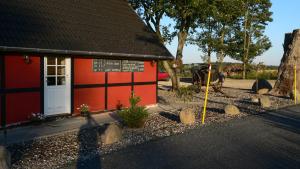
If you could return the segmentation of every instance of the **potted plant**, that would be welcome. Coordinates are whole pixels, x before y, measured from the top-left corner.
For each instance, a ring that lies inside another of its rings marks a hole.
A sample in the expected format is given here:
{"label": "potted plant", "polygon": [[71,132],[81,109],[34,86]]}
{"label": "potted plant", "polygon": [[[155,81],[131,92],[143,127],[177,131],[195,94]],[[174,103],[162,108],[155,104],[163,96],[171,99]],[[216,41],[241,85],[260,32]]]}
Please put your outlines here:
{"label": "potted plant", "polygon": [[42,114],[38,112],[39,113],[31,113],[30,117],[29,115],[29,120],[34,124],[40,124],[41,122],[45,120],[45,116]]}
{"label": "potted plant", "polygon": [[79,108],[76,109],[80,111],[81,116],[84,116],[85,117],[89,115],[90,109],[89,111],[89,106],[86,104],[82,104],[82,106],[81,104]]}

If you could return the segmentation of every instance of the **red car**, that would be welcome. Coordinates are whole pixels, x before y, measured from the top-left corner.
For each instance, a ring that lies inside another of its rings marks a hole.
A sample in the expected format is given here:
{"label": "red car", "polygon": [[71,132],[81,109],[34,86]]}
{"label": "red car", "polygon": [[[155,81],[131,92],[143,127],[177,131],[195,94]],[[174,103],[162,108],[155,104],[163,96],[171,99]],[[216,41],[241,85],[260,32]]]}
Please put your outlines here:
{"label": "red car", "polygon": [[159,71],[158,74],[158,80],[161,81],[167,81],[171,78],[170,77],[168,73],[163,71]]}

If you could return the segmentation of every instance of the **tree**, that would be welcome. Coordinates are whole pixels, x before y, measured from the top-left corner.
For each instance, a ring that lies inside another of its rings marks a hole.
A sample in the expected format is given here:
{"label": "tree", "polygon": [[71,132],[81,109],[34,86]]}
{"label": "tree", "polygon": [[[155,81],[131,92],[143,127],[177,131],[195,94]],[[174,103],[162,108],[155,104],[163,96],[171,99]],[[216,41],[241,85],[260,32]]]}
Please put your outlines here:
{"label": "tree", "polygon": [[[169,26],[163,26],[161,25],[161,21],[169,7],[170,7],[170,3],[168,1],[162,0],[129,0],[129,2],[132,7],[143,20],[151,31],[153,31],[158,37],[162,43],[170,42],[173,38],[176,35],[169,32]],[[178,79],[176,74],[175,72],[170,65],[168,61],[162,61],[163,65],[165,69],[171,77],[173,91],[174,89],[178,89],[179,85]]]}
{"label": "tree", "polygon": [[272,4],[271,4],[270,0],[242,0],[243,6],[242,10],[244,14],[241,18],[241,22],[239,27],[235,30],[237,31],[235,36],[237,40],[242,39],[242,43],[238,40],[237,41],[236,45],[234,45],[231,52],[232,56],[231,57],[235,59],[243,62],[243,79],[247,78],[246,77],[246,69],[248,64],[252,62],[255,58],[260,55],[266,51],[271,47],[271,43],[268,37],[264,35],[264,31],[268,22],[273,22],[271,17],[272,13],[270,10]]}
{"label": "tree", "polygon": [[187,41],[188,36],[192,29],[194,29],[196,25],[196,21],[198,20],[202,10],[204,6],[203,0],[171,0],[170,9],[167,11],[167,15],[175,21],[175,31],[177,35],[178,39],[178,43],[176,55],[176,61],[177,69],[175,73],[180,71],[179,68],[182,64],[183,52],[184,45],[188,42]]}
{"label": "tree", "polygon": [[234,28],[238,25],[240,17],[241,17],[242,13],[240,9],[241,9],[242,5],[241,0],[215,0],[216,11],[217,11],[214,16],[216,27],[215,25],[217,37],[215,40],[215,52],[217,53],[217,57],[218,67],[219,72],[222,72],[223,68],[223,61],[225,57],[225,56],[230,55],[230,47],[233,41],[236,41],[235,37],[233,36],[234,32]]}
{"label": "tree", "polygon": [[216,41],[217,37],[216,30],[216,26],[217,26],[215,18],[217,11],[215,3],[215,0],[206,0],[204,1],[205,5],[205,8],[203,8],[203,15],[199,16],[199,18],[197,21],[197,29],[195,29],[195,31],[194,36],[190,39],[191,43],[197,45],[199,48],[204,54],[202,57],[202,59],[209,63],[211,62],[211,55],[214,50],[216,46]]}
{"label": "tree", "polygon": [[221,73],[222,69],[222,64],[225,56],[230,54],[229,47],[233,41],[235,41],[233,34],[234,27],[239,23],[239,19],[241,16],[241,0],[205,0],[206,7],[204,11],[204,15],[199,19],[197,25],[198,27],[197,32],[194,37],[191,38],[192,43],[197,45],[205,54],[205,59],[206,57],[209,63],[211,60],[211,54],[216,51],[217,55],[218,68]]}

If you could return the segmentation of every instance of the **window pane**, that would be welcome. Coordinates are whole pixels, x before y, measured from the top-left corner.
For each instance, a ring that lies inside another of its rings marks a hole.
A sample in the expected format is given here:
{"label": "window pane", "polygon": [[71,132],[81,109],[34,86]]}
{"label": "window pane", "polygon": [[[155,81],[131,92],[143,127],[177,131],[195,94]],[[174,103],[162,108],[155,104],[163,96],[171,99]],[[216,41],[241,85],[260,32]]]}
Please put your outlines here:
{"label": "window pane", "polygon": [[52,86],[56,85],[56,77],[47,77],[47,84],[48,86]]}
{"label": "window pane", "polygon": [[54,57],[47,57],[47,65],[56,65],[56,61],[55,63],[56,58]]}
{"label": "window pane", "polygon": [[56,67],[54,66],[47,66],[47,75],[56,75]]}
{"label": "window pane", "polygon": [[57,85],[65,85],[66,82],[64,81],[66,81],[65,78],[66,77],[57,77]]}
{"label": "window pane", "polygon": [[57,69],[57,75],[65,75],[65,66],[58,66]]}
{"label": "window pane", "polygon": [[65,58],[62,58],[58,57],[57,60],[57,65],[65,65]]}

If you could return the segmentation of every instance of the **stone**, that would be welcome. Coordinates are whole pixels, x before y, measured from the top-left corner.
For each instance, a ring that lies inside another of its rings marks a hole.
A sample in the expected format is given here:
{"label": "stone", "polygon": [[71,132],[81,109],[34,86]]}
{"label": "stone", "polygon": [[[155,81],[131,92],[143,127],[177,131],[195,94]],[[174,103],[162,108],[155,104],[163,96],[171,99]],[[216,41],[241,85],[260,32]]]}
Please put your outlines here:
{"label": "stone", "polygon": [[195,123],[195,110],[191,108],[189,108],[182,110],[179,114],[179,115],[181,123],[188,125],[190,125]]}
{"label": "stone", "polygon": [[11,155],[7,149],[3,146],[0,146],[0,168],[3,169],[9,169],[11,165]]}
{"label": "stone", "polygon": [[261,107],[266,108],[271,107],[271,102],[269,98],[270,97],[264,96],[260,96],[259,100],[260,102]]}
{"label": "stone", "polygon": [[117,125],[113,123],[114,124],[110,124],[105,131],[104,134],[101,135],[101,139],[102,143],[108,145],[106,144],[111,144],[119,141],[122,137],[122,132],[121,128]]}
{"label": "stone", "polygon": [[252,96],[251,98],[251,102],[254,103],[259,103],[259,98],[256,96]]}
{"label": "stone", "polygon": [[226,115],[235,116],[235,115],[239,115],[240,113],[239,109],[235,106],[233,105],[226,105],[224,109]]}
{"label": "stone", "polygon": [[266,88],[262,88],[264,89],[260,89],[256,92],[260,95],[267,94],[270,90]]}
{"label": "stone", "polygon": [[[253,85],[252,86],[252,91],[256,93],[260,92],[259,91],[263,94],[265,94],[272,90],[272,86],[267,80],[263,79],[258,79],[260,80],[255,81]],[[265,90],[262,90],[263,89]]]}

